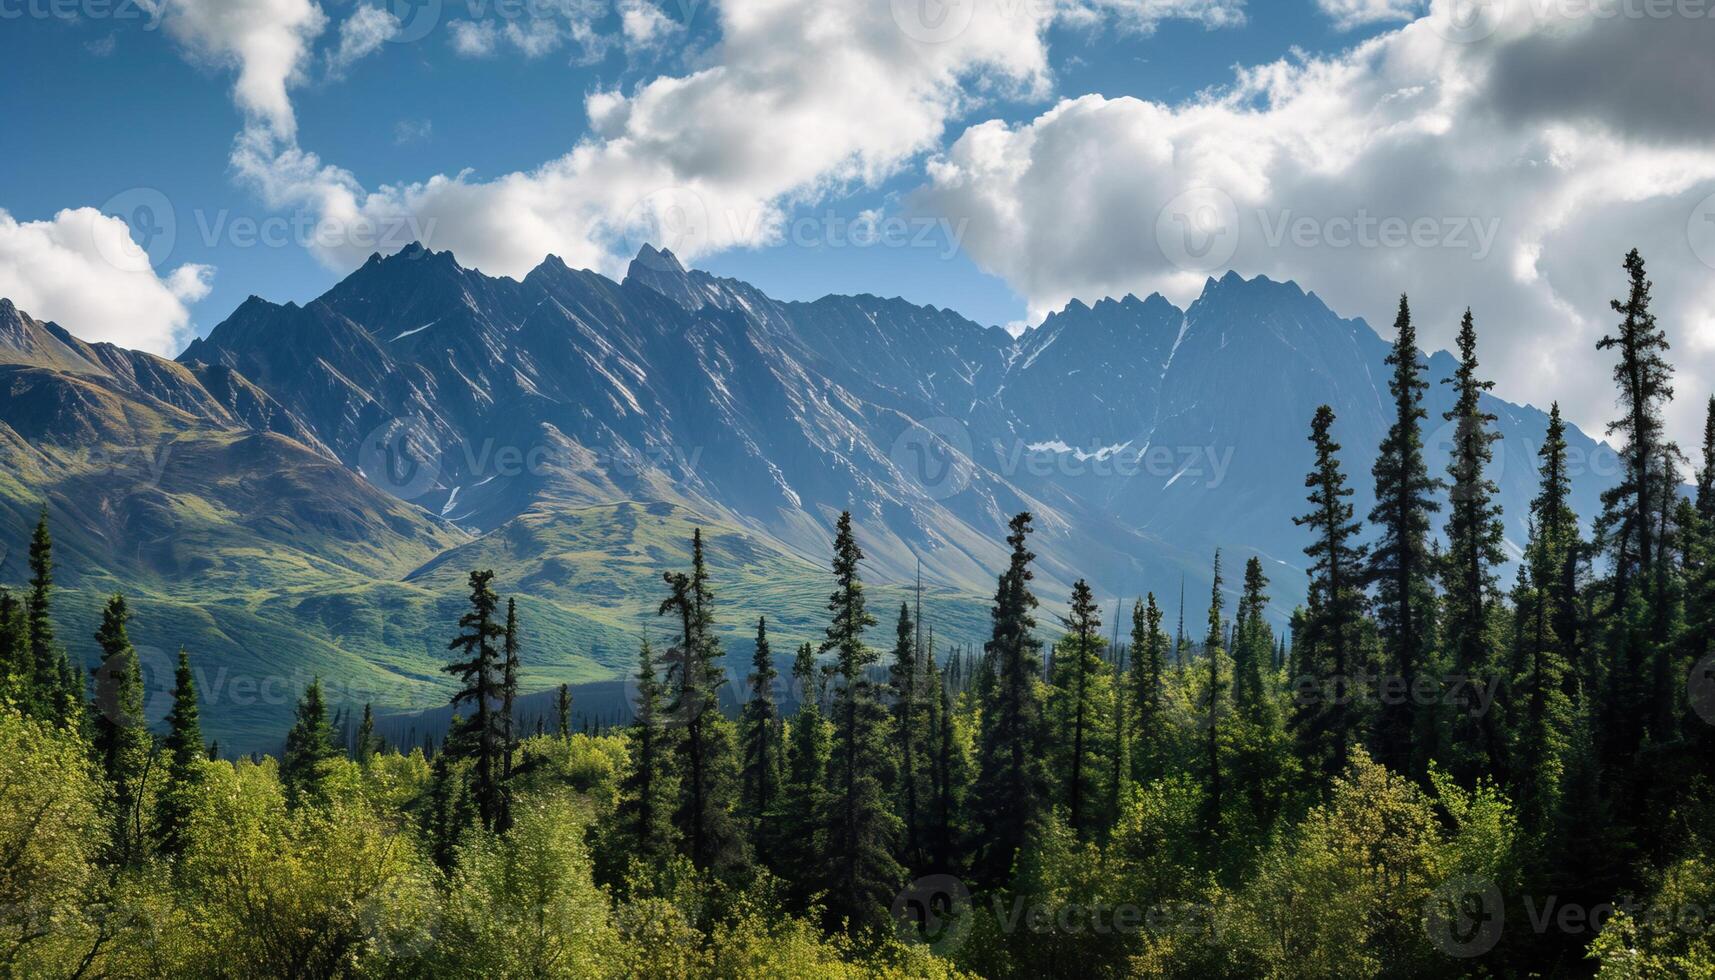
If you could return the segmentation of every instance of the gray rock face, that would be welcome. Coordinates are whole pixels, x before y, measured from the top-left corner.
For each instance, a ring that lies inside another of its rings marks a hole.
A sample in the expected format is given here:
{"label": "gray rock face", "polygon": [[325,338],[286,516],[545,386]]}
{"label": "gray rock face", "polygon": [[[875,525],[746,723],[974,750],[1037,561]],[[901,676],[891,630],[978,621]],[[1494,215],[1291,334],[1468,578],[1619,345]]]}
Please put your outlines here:
{"label": "gray rock face", "polygon": [[[1199,581],[1215,547],[1269,559],[1282,612],[1302,593],[1302,536],[1290,519],[1302,509],[1309,418],[1322,402],[1334,406],[1360,513],[1368,513],[1368,472],[1387,425],[1386,342],[1363,321],[1343,319],[1294,284],[1225,275],[1183,311],[1159,296],[1075,302],[1017,338],[946,311],[862,294],[783,304],[744,283],[686,269],[671,252],[644,246],[621,283],[549,258],[520,282],[466,270],[449,254],[413,246],[389,258],[377,257],[307,307],[250,300],[180,358],[237,372],[290,419],[234,403],[231,410],[316,446],[422,507],[480,534],[503,526],[537,503],[671,502],[750,529],[805,555],[821,556],[839,510],[852,509],[876,575],[907,577],[919,559],[942,582],[982,592],[991,586],[1006,517],[1021,508],[1036,511],[1047,596],[1081,574],[1109,594],[1176,588],[1182,574]],[[1503,437],[1496,465],[1512,543],[1522,544],[1545,413],[1491,398]],[[1572,432],[1574,454],[1592,461],[1576,484],[1579,510],[1588,518],[1614,475],[1596,441]],[[1449,441],[1439,427],[1452,395],[1438,382],[1430,396],[1430,465],[1444,469]],[[416,475],[408,484],[372,470],[379,444]],[[1451,358],[1439,353],[1429,360],[1435,382],[1451,374]]]}

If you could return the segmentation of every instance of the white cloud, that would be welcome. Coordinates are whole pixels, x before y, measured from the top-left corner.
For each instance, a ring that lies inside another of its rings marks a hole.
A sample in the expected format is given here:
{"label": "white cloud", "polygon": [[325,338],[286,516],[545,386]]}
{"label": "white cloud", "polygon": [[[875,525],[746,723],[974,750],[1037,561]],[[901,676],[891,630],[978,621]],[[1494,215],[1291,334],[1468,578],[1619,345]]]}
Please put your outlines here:
{"label": "white cloud", "polygon": [[[571,44],[575,51],[574,61],[585,64],[599,61],[613,45],[614,39],[599,32],[595,25],[610,13],[605,0],[533,0],[521,5],[496,6],[494,17],[478,20],[459,20],[450,22],[452,48],[457,55],[473,58],[486,58],[495,55],[503,43],[530,59],[541,58]],[[644,0],[627,0],[622,5],[622,30],[629,32],[632,28],[627,11]]]}
{"label": "white cloud", "polygon": [[353,64],[377,51],[401,31],[401,23],[393,13],[378,6],[366,4],[358,7],[339,27],[337,47],[327,55],[330,75],[338,77]]}
{"label": "white cloud", "polygon": [[252,117],[265,121],[277,136],[290,137],[295,131],[295,118],[287,89],[302,81],[312,42],[324,31],[328,20],[314,0],[159,0],[159,18],[168,33],[194,54],[218,64],[236,66],[238,73],[233,95],[242,109]]}
{"label": "white cloud", "polygon": [[1121,27],[1147,34],[1153,32],[1160,23],[1170,20],[1185,20],[1195,22],[1210,30],[1242,26],[1245,22],[1245,0],[1063,0],[1060,17],[1070,24],[1094,26],[1105,22],[1110,18]]}
{"label": "white cloud", "polygon": [[[464,172],[366,191],[354,176],[268,131],[254,127],[240,138],[233,164],[274,206],[309,205],[332,227],[406,220],[437,248],[452,248],[463,261],[494,273],[521,275],[552,251],[571,263],[616,271],[644,237],[664,243],[690,258],[728,247],[763,244],[778,233],[785,207],[851,186],[873,184],[938,145],[948,120],[977,104],[973,90],[1045,93],[1049,74],[1042,35],[1054,10],[1047,4],[985,9],[953,37],[926,42],[903,31],[886,3],[809,3],[802,0],[734,0],[719,7],[722,40],[704,69],[688,76],[656,78],[630,94],[597,91],[586,99],[593,133],[570,152],[533,170],[480,183]],[[321,257],[335,267],[350,267],[367,256],[363,247],[322,248]]]}
{"label": "white cloud", "polygon": [[20,222],[0,209],[0,293],[35,318],[56,321],[82,339],[94,342],[105,341],[166,356],[176,354],[192,334],[187,306],[208,295],[212,268],[186,263],[162,280],[151,266],[147,255],[134,244],[126,222],[91,208],[61,210],[51,220]]}
{"label": "white cloud", "polygon": [[496,50],[500,36],[499,26],[491,21],[454,21],[449,24],[451,32],[451,42],[454,52],[464,57],[479,58],[492,56]]}
{"label": "white cloud", "polygon": [[[1225,268],[1295,280],[1321,294],[1334,309],[1387,326],[1399,291],[1410,292],[1426,342],[1448,347],[1461,310],[1472,304],[1483,332],[1485,363],[1508,397],[1543,405],[1559,397],[1580,424],[1598,431],[1613,412],[1607,358],[1593,349],[1612,318],[1605,301],[1621,291],[1620,258],[1635,244],[1650,261],[1662,323],[1688,349],[1715,318],[1715,291],[1687,239],[1694,207],[1715,189],[1715,138],[1686,111],[1653,102],[1689,83],[1685,59],[1651,52],[1715,47],[1715,21],[1627,19],[1537,22],[1525,15],[1491,25],[1495,34],[1476,44],[1456,44],[1443,23],[1425,18],[1329,59],[1285,61],[1243,70],[1229,88],[1179,105],[1093,95],[1065,101],[1021,126],[990,122],[970,127],[931,165],[921,203],[954,220],[969,220],[963,245],[980,267],[1004,278],[1040,314],[1068,300],[1155,291],[1185,302]],[[1688,438],[1715,373],[1709,354],[1682,348],[1675,430]],[[1605,84],[1533,95],[1516,90],[1520,79],[1546,83],[1590,70],[1592,50],[1627,66],[1629,99]],[[1380,220],[1397,218],[1404,244],[1395,248]],[[1218,248],[1208,268],[1194,258],[1210,245]]]}
{"label": "white cloud", "polygon": [[1339,30],[1349,30],[1362,26],[1379,23],[1409,21],[1418,17],[1427,6],[1427,0],[1317,0],[1317,4],[1322,13],[1332,19]]}
{"label": "white cloud", "polygon": [[650,0],[624,0],[620,5],[621,27],[623,38],[628,49],[636,50],[656,47],[682,32],[682,25],[667,16]]}

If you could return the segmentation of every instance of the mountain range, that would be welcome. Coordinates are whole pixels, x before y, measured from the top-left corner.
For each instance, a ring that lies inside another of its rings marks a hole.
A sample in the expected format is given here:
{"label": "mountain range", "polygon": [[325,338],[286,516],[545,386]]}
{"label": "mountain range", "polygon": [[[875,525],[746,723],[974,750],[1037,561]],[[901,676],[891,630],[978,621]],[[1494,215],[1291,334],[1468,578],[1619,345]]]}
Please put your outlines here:
{"label": "mountain range", "polygon": [[[1362,320],[1342,318],[1294,283],[1226,274],[1183,310],[1159,296],[1073,303],[1017,337],[943,310],[865,294],[781,303],[748,284],[685,268],[670,252],[644,246],[621,282],[549,258],[521,280],[488,276],[417,244],[366,264],[305,306],[252,297],[174,361],[81,340],[0,301],[0,582],[24,581],[27,533],[45,503],[55,529],[65,641],[88,662],[101,594],[120,589],[131,598],[155,711],[164,711],[170,651],[183,644],[197,662],[210,730],[236,748],[271,747],[303,682],[320,675],[336,701],[405,709],[444,703],[449,681],[440,671],[470,568],[495,567],[502,594],[517,594],[526,626],[526,688],[610,678],[628,669],[638,636],[666,631],[654,618],[662,570],[686,564],[692,528],[705,529],[730,656],[766,614],[779,651],[819,637],[832,527],[841,510],[852,511],[883,623],[922,575],[925,605],[943,642],[981,642],[1007,518],[1023,509],[1036,514],[1039,591],[1052,610],[1078,576],[1108,603],[1154,589],[1172,611],[1183,588],[1203,607],[1217,547],[1232,568],[1258,554],[1273,580],[1274,614],[1283,619],[1303,594],[1302,476],[1309,468],[1308,422],[1318,404],[1333,405],[1360,516],[1369,512],[1369,469],[1389,421],[1387,342]],[[1501,437],[1495,469],[1513,554],[1523,542],[1545,412],[1487,397]],[[1574,429],[1575,506],[1587,519],[1618,474],[1611,450]],[[1430,466],[1444,470],[1450,445],[1451,356],[1429,354]]]}

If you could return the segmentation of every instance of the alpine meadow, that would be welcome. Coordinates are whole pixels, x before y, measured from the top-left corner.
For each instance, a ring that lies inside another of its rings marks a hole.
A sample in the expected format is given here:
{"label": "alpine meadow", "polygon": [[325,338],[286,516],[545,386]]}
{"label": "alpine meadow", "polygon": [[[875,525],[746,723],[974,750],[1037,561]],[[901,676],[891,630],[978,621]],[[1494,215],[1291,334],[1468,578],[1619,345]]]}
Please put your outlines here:
{"label": "alpine meadow", "polygon": [[1695,0],[1022,0],[542,0],[496,4],[406,0],[1,0],[0,169],[0,978],[1289,978],[1546,977],[1715,980],[1715,58],[1715,5]]}

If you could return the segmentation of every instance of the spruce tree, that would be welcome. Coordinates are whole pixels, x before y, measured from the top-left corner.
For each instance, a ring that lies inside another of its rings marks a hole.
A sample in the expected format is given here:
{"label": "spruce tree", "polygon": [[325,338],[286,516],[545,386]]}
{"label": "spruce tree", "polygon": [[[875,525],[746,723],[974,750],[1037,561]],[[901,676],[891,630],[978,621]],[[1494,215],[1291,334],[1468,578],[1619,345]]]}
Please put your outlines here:
{"label": "spruce tree", "polygon": [[338,755],[333,727],[328,720],[321,682],[318,676],[306,689],[295,710],[295,722],[287,734],[279,768],[281,782],[286,790],[288,799],[296,806],[308,802],[319,803],[325,801],[324,781],[326,776],[326,763]]}
{"label": "spruce tree", "polygon": [[[504,784],[511,779],[513,771],[513,757],[517,750],[519,738],[514,715],[515,703],[518,695],[520,663],[519,654],[520,640],[515,598],[508,597],[503,649],[504,658],[501,682],[501,720],[503,753],[501,778]],[[509,812],[506,818],[509,825],[510,819]]]}
{"label": "spruce tree", "polygon": [[108,785],[111,826],[114,830],[112,852],[117,863],[128,864],[142,855],[146,822],[143,813],[146,774],[150,763],[152,741],[144,714],[144,691],[140,663],[126,631],[129,614],[123,596],[115,594],[108,600],[95,638],[101,650],[102,662],[95,672],[95,697],[91,706],[93,747]]}
{"label": "spruce tree", "polygon": [[666,740],[664,692],[656,671],[651,643],[645,638],[640,646],[634,718],[626,741],[630,766],[620,788],[617,817],[631,852],[648,867],[661,868],[675,847],[675,833],[671,820],[673,793],[671,774],[668,768],[670,747]]}
{"label": "spruce tree", "polygon": [[924,712],[919,688],[921,681],[917,660],[918,627],[907,604],[902,601],[896,626],[896,640],[889,672],[895,738],[899,751],[897,771],[902,833],[901,855],[906,867],[913,869],[921,868],[925,862],[922,844],[922,826],[920,772],[920,725]]}
{"label": "spruce tree", "polygon": [[1652,288],[1640,253],[1634,248],[1623,261],[1628,278],[1627,297],[1611,301],[1612,310],[1624,317],[1617,331],[1604,336],[1597,344],[1597,350],[1617,350],[1620,356],[1612,374],[1620,390],[1622,416],[1609,424],[1608,435],[1623,434],[1624,480],[1605,494],[1601,526],[1610,549],[1616,585],[1616,601],[1622,601],[1632,582],[1649,580],[1657,553],[1652,516],[1655,511],[1652,490],[1666,440],[1662,406],[1673,398],[1672,369],[1665,357],[1670,345],[1650,309]]}
{"label": "spruce tree", "polygon": [[668,710],[681,729],[676,745],[679,798],[673,821],[694,864],[700,869],[727,868],[744,863],[744,840],[736,824],[737,775],[729,724],[719,711],[719,689],[724,677],[718,640],[713,635],[713,595],[708,578],[701,533],[699,528],[693,533],[691,574],[666,573],[671,595],[659,606],[659,615],[675,614],[680,626],[680,642],[673,652],[669,675],[676,675],[677,692]]}
{"label": "spruce tree", "polygon": [[952,687],[947,676],[934,668],[931,660],[932,684],[929,697],[937,703],[932,746],[935,774],[930,839],[931,867],[941,873],[957,873],[963,869],[965,862],[965,846],[962,815],[965,811],[966,789],[969,777],[968,759],[960,747],[958,731],[960,721]]}
{"label": "spruce tree", "polygon": [[1070,615],[1061,620],[1066,631],[1054,663],[1049,709],[1055,731],[1050,747],[1056,761],[1055,770],[1064,777],[1062,794],[1067,810],[1068,828],[1078,837],[1089,840],[1094,834],[1094,811],[1097,804],[1097,725],[1105,722],[1109,707],[1099,611],[1087,582],[1080,578],[1074,585],[1070,601]]}
{"label": "spruce tree", "polygon": [[[1381,532],[1372,554],[1368,574],[1377,587],[1377,618],[1389,673],[1408,691],[1414,689],[1433,649],[1434,593],[1428,546],[1431,516],[1442,508],[1434,496],[1439,484],[1429,476],[1420,426],[1428,416],[1422,402],[1428,385],[1407,298],[1402,295],[1395,324],[1396,340],[1386,363],[1393,369],[1388,386],[1393,399],[1394,419],[1373,468],[1376,502],[1369,519]],[[1383,699],[1376,731],[1377,760],[1394,771],[1422,778],[1426,772],[1425,726],[1414,698]]]}
{"label": "spruce tree", "polygon": [[498,644],[504,644],[507,630],[497,619],[499,600],[491,588],[494,572],[490,570],[469,573],[470,609],[459,621],[460,635],[449,642],[448,649],[459,651],[463,656],[442,668],[457,678],[461,686],[450,701],[454,707],[469,703],[474,712],[459,731],[450,734],[446,750],[457,758],[472,759],[472,795],[478,815],[485,829],[493,829],[503,820],[502,763],[506,742],[502,720],[494,708],[504,702],[504,669]]}
{"label": "spruce tree", "polygon": [[1274,718],[1275,704],[1270,692],[1274,663],[1274,638],[1266,619],[1269,583],[1260,559],[1254,556],[1247,560],[1242,596],[1235,628],[1233,698],[1235,709],[1242,718],[1253,725],[1268,726]]}
{"label": "spruce tree", "polygon": [[202,781],[204,759],[216,759],[217,745],[205,750],[200,725],[200,713],[194,675],[189,664],[187,652],[181,647],[176,668],[172,705],[168,717],[168,732],[163,742],[167,774],[157,800],[156,831],[159,850],[164,856],[175,857],[183,851],[190,820],[194,809],[196,792]]}
{"label": "spruce tree", "polygon": [[1698,516],[1706,525],[1715,524],[1715,396],[1711,396],[1708,404],[1701,456],[1702,466],[1697,472],[1695,504]]}
{"label": "spruce tree", "polygon": [[555,705],[556,709],[556,732],[561,741],[566,741],[570,736],[570,725],[572,702],[568,684],[563,683],[558,686]]}
{"label": "spruce tree", "polygon": [[1215,554],[1210,606],[1208,612],[1208,630],[1203,644],[1206,661],[1206,680],[1202,707],[1204,783],[1205,792],[1202,830],[1212,855],[1219,844],[1223,810],[1222,723],[1226,710],[1227,683],[1223,671],[1224,605],[1221,555],[1218,549]]}
{"label": "spruce tree", "polygon": [[1341,446],[1331,437],[1336,414],[1326,404],[1318,409],[1312,422],[1311,440],[1316,461],[1305,482],[1311,510],[1294,522],[1311,530],[1314,538],[1304,551],[1311,560],[1310,596],[1305,643],[1299,655],[1297,669],[1304,680],[1317,686],[1314,694],[1301,705],[1296,721],[1305,760],[1326,778],[1344,772],[1356,737],[1356,719],[1351,708],[1354,669],[1361,667],[1359,634],[1366,612],[1366,601],[1360,586],[1368,550],[1358,541],[1362,525],[1356,521],[1349,488],[1338,456]]}
{"label": "spruce tree", "polygon": [[25,605],[31,655],[32,675],[24,705],[35,717],[62,725],[74,725],[82,712],[82,683],[71,677],[71,668],[65,652],[56,639],[52,616],[52,599],[54,588],[52,542],[45,505],[42,510],[29,547],[30,587]]}
{"label": "spruce tree", "polygon": [[1609,579],[1605,589],[1610,603],[1604,611],[1605,686],[1597,729],[1606,763],[1617,769],[1624,766],[1642,740],[1646,720],[1654,715],[1648,702],[1653,648],[1664,640],[1656,587],[1657,536],[1657,483],[1664,482],[1661,462],[1670,457],[1662,408],[1673,398],[1672,369],[1665,357],[1670,345],[1650,309],[1652,289],[1641,254],[1634,248],[1623,261],[1628,279],[1627,297],[1610,302],[1612,310],[1623,318],[1617,330],[1600,339],[1597,350],[1616,350],[1620,356],[1612,374],[1619,389],[1621,416],[1608,425],[1608,434],[1624,436],[1622,481],[1603,494],[1603,511],[1597,525],[1598,539],[1607,552]]}
{"label": "spruce tree", "polygon": [[750,697],[743,710],[740,735],[743,764],[741,775],[741,799],[752,845],[759,857],[766,855],[777,836],[774,821],[778,801],[781,763],[777,742],[779,717],[773,697],[773,687],[777,672],[773,665],[765,618],[759,616],[751,674],[749,675]]}
{"label": "spruce tree", "polygon": [[829,752],[829,725],[822,715],[815,650],[810,643],[803,643],[797,652],[792,671],[799,704],[791,723],[785,791],[780,802],[781,845],[775,868],[786,879],[800,905],[806,904],[822,880],[822,848],[828,836],[822,821],[826,805]]}
{"label": "spruce tree", "polygon": [[375,734],[374,716],[371,703],[365,703],[363,716],[356,737],[352,752],[354,759],[361,765],[367,765],[375,754],[379,751],[379,740]]}
{"label": "spruce tree", "polygon": [[831,618],[821,650],[835,652],[839,683],[833,707],[835,734],[830,762],[830,789],[824,822],[827,827],[829,913],[856,926],[876,926],[886,917],[888,905],[905,873],[893,856],[899,834],[899,820],[885,798],[884,787],[894,778],[888,747],[888,717],[868,670],[879,658],[863,641],[863,632],[877,622],[867,609],[860,568],[863,556],[853,533],[850,512],[844,512],[837,524],[833,564],[836,587],[826,603]]}
{"label": "spruce tree", "polygon": [[1007,541],[1011,551],[1008,569],[999,576],[992,614],[992,635],[985,645],[983,670],[989,673],[982,699],[977,781],[973,789],[972,811],[983,846],[975,867],[982,882],[995,886],[1009,880],[1017,851],[1036,838],[1047,806],[1047,777],[1041,755],[1043,716],[1040,691],[1040,642],[1034,635],[1037,600],[1031,590],[1033,554],[1027,545],[1033,518],[1026,511],[1011,519]]}
{"label": "spruce tree", "polygon": [[1136,780],[1143,784],[1165,775],[1167,739],[1165,714],[1166,648],[1168,640],[1161,627],[1164,616],[1152,591],[1146,601],[1134,604],[1132,615],[1131,642],[1133,653],[1131,672],[1132,717],[1135,734],[1133,740],[1133,765]]}
{"label": "spruce tree", "polygon": [[1481,399],[1494,385],[1478,377],[1477,340],[1472,313],[1465,311],[1458,336],[1459,366],[1448,382],[1456,392],[1456,403],[1444,417],[1455,425],[1449,472],[1451,482],[1445,571],[1446,637],[1452,654],[1454,687],[1447,761],[1453,773],[1469,784],[1482,772],[1498,772],[1506,760],[1495,715],[1480,693],[1497,673],[1493,655],[1492,627],[1497,588],[1493,569],[1504,562],[1504,529],[1494,497],[1500,490],[1487,473],[1499,435],[1490,428],[1496,417],[1481,408]]}

